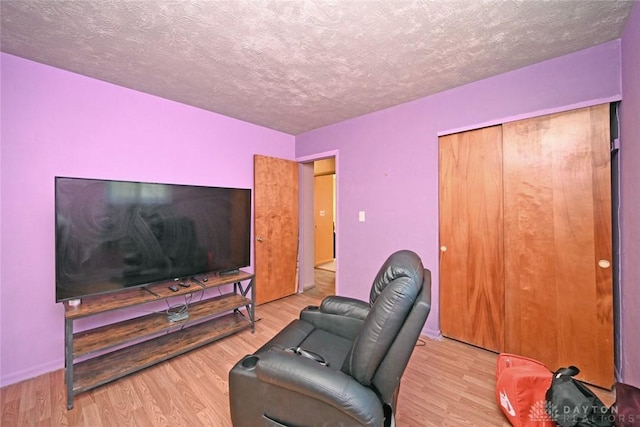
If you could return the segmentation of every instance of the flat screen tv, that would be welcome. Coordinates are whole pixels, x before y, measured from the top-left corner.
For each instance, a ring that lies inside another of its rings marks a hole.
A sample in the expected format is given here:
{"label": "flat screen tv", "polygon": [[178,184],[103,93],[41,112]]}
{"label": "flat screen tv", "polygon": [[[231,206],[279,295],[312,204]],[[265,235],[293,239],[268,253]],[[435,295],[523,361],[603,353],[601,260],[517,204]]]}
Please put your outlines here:
{"label": "flat screen tv", "polygon": [[197,274],[230,271],[250,265],[251,205],[251,189],[243,189],[61,177],[55,177],[56,302],[111,292],[161,281],[190,277]]}

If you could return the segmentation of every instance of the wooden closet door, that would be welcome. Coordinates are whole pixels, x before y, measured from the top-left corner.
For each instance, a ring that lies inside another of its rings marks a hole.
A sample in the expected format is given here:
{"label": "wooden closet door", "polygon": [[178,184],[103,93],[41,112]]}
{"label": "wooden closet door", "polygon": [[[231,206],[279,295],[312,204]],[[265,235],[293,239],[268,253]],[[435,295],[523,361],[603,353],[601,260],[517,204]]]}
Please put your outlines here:
{"label": "wooden closet door", "polygon": [[440,241],[440,321],[443,335],[495,351],[501,351],[504,347],[504,302],[502,210],[502,159],[501,126],[486,128],[447,136],[439,137]]}
{"label": "wooden closet door", "polygon": [[524,355],[542,361],[551,371],[570,364],[580,367],[580,378],[590,383],[610,388],[614,380],[613,339],[611,201],[609,130],[609,105],[602,105],[583,109],[510,123],[503,126],[504,188],[505,331],[506,351]]}

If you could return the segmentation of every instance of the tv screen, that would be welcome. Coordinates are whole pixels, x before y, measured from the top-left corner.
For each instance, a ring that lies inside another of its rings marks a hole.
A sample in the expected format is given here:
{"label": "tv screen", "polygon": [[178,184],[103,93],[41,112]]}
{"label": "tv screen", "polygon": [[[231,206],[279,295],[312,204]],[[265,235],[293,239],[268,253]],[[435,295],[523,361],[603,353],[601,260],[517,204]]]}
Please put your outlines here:
{"label": "tv screen", "polygon": [[59,177],[55,177],[56,264],[56,302],[79,298],[172,279],[189,277],[195,274],[233,270],[250,265],[251,189],[243,189]]}

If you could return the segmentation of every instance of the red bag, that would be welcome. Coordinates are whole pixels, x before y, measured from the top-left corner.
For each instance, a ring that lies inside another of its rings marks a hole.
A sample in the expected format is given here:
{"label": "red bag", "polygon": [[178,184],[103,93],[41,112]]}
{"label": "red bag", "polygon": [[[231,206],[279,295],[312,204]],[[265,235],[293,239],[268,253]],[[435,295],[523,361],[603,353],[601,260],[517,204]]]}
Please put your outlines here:
{"label": "red bag", "polygon": [[543,364],[535,360],[511,354],[503,353],[498,356],[496,371],[496,399],[505,416],[514,427],[551,427],[556,425],[546,413],[546,400],[545,395],[551,384],[553,373],[546,368]]}
{"label": "red bag", "polygon": [[640,426],[640,389],[630,385],[622,383],[616,383],[615,386],[616,401],[613,406],[612,411],[615,418],[615,425],[621,427],[625,427]]}

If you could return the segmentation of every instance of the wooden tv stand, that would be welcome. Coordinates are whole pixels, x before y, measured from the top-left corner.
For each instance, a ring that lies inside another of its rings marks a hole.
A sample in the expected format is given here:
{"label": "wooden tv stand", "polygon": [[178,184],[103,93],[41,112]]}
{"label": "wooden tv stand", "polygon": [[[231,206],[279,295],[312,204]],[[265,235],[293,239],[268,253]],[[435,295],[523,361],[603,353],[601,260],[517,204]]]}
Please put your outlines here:
{"label": "wooden tv stand", "polygon": [[[223,276],[208,274],[197,275],[198,281],[188,281],[191,285],[187,288],[178,286],[178,292],[173,292],[169,288],[175,281],[169,281],[109,294],[83,299],[79,306],[71,306],[68,301],[64,302],[65,314],[65,380],[67,391],[67,409],[73,409],[73,397],[77,394],[91,389],[220,339],[250,327],[253,334],[255,327],[254,307],[255,303],[254,275],[240,270],[238,274]],[[170,297],[194,295],[188,309],[189,317],[185,320],[170,322],[165,311],[154,312],[127,320],[116,322],[90,330],[73,333],[73,321],[103,313],[165,300]],[[198,293],[209,289],[234,284],[232,292],[200,300]],[[202,280],[202,276],[209,276],[207,281]],[[246,315],[239,310],[244,307]],[[247,281],[246,287],[241,283]]]}

